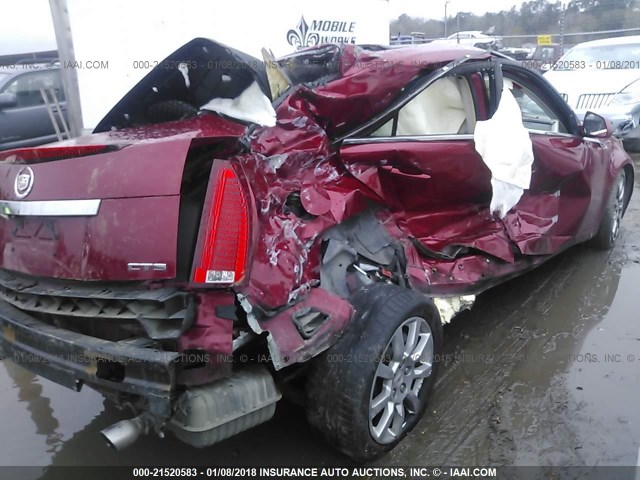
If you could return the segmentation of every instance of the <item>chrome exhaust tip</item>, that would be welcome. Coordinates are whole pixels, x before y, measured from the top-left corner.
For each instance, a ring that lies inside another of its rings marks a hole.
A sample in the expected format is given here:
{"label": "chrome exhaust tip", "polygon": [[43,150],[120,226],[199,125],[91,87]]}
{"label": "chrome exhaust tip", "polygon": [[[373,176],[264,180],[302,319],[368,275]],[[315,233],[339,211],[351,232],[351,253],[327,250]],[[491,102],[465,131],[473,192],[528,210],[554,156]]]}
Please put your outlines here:
{"label": "chrome exhaust tip", "polygon": [[108,445],[117,451],[120,451],[130,446],[143,434],[147,433],[146,422],[143,414],[130,420],[124,420],[104,429],[100,433]]}

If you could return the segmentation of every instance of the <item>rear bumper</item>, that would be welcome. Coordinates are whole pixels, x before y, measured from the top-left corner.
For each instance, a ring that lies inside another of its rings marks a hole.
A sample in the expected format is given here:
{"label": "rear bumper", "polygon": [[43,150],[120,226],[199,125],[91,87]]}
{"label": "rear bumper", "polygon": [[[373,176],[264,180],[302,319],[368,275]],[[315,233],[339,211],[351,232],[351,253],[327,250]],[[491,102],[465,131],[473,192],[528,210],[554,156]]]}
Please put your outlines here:
{"label": "rear bumper", "polygon": [[165,417],[170,416],[172,395],[175,386],[177,365],[180,354],[133,346],[122,342],[112,342],[84,335],[52,326],[35,319],[4,301],[0,301],[0,349],[6,358],[34,373],[77,391],[86,383],[99,390],[114,391],[142,397],[149,401],[148,409],[154,414]]}

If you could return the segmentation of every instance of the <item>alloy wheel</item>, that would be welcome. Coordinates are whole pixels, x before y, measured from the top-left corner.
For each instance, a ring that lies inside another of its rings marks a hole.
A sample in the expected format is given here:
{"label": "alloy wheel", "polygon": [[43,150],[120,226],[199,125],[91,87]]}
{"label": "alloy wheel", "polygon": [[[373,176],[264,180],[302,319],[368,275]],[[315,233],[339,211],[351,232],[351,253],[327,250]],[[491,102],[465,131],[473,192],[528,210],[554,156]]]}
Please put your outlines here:
{"label": "alloy wheel", "polygon": [[374,377],[371,392],[369,410],[369,429],[374,440],[382,445],[394,442],[403,433],[409,419],[421,411],[421,400],[419,394],[426,378],[431,375],[434,358],[434,344],[432,332],[426,320],[421,317],[410,317],[396,329],[379,361]]}

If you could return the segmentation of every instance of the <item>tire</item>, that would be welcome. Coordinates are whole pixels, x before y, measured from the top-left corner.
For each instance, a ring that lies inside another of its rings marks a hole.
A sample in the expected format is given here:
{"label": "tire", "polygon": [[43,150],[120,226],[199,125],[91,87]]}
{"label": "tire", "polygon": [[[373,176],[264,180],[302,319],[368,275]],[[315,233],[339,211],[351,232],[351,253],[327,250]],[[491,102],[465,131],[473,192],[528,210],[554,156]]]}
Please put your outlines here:
{"label": "tire", "polygon": [[626,202],[627,196],[626,192],[627,184],[625,171],[621,170],[614,183],[607,203],[599,229],[596,235],[589,241],[589,245],[595,248],[607,250],[612,248],[615,244],[620,232],[621,222],[626,206]]}
{"label": "tire", "polygon": [[[365,286],[350,299],[356,312],[344,335],[336,345],[314,360],[307,382],[307,417],[311,425],[322,434],[332,446],[356,461],[363,462],[378,458],[393,448],[417,424],[423,413],[437,373],[436,359],[442,344],[442,327],[439,315],[432,301],[410,290],[393,285],[377,284]],[[402,356],[405,361],[399,362],[400,350],[417,352],[422,346],[422,354],[419,358]],[[417,333],[413,348],[408,348],[407,337],[410,332]],[[383,421],[387,418],[391,418],[387,429]],[[416,379],[415,374],[425,377]],[[394,353],[394,342],[397,348]]]}

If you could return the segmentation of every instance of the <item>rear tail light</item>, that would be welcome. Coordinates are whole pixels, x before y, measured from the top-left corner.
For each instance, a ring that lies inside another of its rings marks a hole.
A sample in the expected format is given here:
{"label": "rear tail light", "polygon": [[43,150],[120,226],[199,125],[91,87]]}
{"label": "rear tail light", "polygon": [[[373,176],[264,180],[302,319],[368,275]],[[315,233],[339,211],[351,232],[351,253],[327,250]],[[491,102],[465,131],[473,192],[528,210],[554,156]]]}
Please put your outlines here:
{"label": "rear tail light", "polygon": [[220,169],[215,173],[216,177],[210,209],[203,220],[202,224],[206,229],[206,235],[201,250],[200,258],[194,271],[193,281],[197,283],[214,284],[233,284],[241,281],[245,274],[249,236],[249,220],[247,199],[242,186],[233,168],[229,165]]}
{"label": "rear tail light", "polygon": [[64,146],[48,147],[22,148],[5,151],[0,153],[0,161],[10,160],[14,162],[20,161],[27,162],[31,162],[46,161],[100,154],[119,149],[122,146],[112,145],[85,145],[83,146]]}

